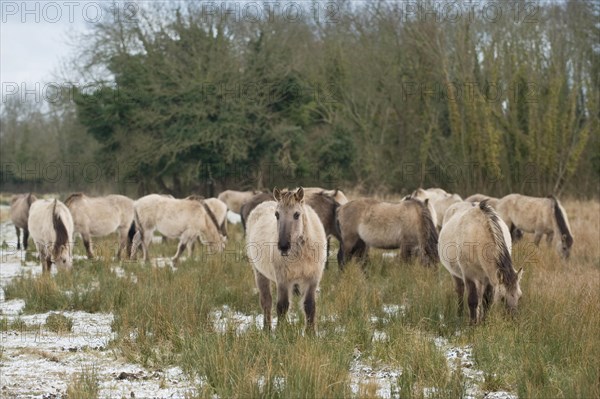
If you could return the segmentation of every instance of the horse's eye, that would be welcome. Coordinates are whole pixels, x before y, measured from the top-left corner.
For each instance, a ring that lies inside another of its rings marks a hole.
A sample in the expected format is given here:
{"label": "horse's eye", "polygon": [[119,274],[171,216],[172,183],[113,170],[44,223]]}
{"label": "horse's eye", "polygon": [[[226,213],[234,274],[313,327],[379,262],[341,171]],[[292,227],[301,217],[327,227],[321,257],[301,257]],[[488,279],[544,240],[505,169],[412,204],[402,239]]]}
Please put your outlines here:
{"label": "horse's eye", "polygon": [[299,212],[295,212],[293,216],[295,220],[298,220],[300,216],[300,213]]}
{"label": "horse's eye", "polygon": [[276,211],[275,214],[276,219],[279,219],[279,212]]}

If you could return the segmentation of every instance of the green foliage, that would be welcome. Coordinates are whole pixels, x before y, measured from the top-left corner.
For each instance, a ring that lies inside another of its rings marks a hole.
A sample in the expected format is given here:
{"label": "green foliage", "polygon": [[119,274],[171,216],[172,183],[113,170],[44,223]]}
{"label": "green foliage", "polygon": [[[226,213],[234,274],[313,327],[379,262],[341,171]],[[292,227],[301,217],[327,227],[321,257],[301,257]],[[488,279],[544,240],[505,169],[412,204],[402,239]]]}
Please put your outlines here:
{"label": "green foliage", "polygon": [[[179,2],[141,9],[138,21],[125,24],[118,20],[95,24],[80,43],[83,56],[75,62],[81,72],[104,83],[95,91],[75,92],[75,104],[68,102],[60,106],[68,112],[47,117],[40,110],[8,104],[3,111],[2,156],[17,165],[56,160],[98,162],[109,184],[134,181],[139,192],[161,191],[181,195],[218,188],[262,188],[289,184],[350,186],[397,191],[433,185],[465,194],[480,190],[497,196],[514,190],[533,195],[559,194],[567,187],[594,193],[598,190],[599,103],[597,25],[600,9],[591,2],[555,2],[513,3],[497,21],[490,21],[478,6],[472,16],[453,21],[443,18],[408,18],[394,1],[380,1],[351,7],[348,1],[329,4],[339,8],[339,20],[323,25],[306,17],[293,23],[277,19],[248,23],[236,19],[206,18],[201,4]],[[3,169],[3,180],[23,183],[22,174]],[[536,6],[532,21],[519,21]],[[51,125],[51,139],[45,134]]]}

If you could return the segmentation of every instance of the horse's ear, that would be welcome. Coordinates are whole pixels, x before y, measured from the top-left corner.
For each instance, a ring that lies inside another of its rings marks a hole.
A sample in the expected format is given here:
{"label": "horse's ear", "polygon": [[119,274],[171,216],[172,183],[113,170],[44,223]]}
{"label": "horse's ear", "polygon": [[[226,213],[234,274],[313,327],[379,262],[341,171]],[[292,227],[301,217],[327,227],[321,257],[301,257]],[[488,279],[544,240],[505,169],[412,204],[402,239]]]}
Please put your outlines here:
{"label": "horse's ear", "polygon": [[281,193],[279,189],[275,187],[273,190],[273,196],[276,201],[280,201],[281,199]]}
{"label": "horse's ear", "polygon": [[295,194],[294,195],[297,202],[299,202],[303,200],[304,196],[304,191],[303,187],[299,187]]}
{"label": "horse's ear", "polygon": [[523,274],[523,268],[522,268],[518,271],[517,276],[517,281],[520,282],[522,278]]}

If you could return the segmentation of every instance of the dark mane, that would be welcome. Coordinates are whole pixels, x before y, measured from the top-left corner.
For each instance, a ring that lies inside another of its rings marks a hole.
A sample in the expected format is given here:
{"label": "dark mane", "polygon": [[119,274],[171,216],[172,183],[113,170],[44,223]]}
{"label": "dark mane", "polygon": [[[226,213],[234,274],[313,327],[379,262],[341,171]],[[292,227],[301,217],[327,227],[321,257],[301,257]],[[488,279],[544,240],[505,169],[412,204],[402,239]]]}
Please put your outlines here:
{"label": "dark mane", "polygon": [[511,256],[504,238],[499,222],[498,216],[492,207],[488,203],[488,199],[480,202],[479,207],[490,222],[490,229],[494,240],[498,249],[495,261],[497,270],[499,271],[502,276],[504,284],[508,289],[513,288],[517,282],[518,278],[517,274],[513,268]]}
{"label": "dark mane", "polygon": [[221,230],[214,214],[208,205],[202,200],[200,202],[207,213],[212,222],[215,227],[217,231],[221,232]]}
{"label": "dark mane", "polygon": [[187,200],[203,201],[205,198],[204,196],[196,194],[192,194],[185,198]]}
{"label": "dark mane", "polygon": [[68,206],[75,201],[79,199],[84,197],[86,195],[82,192],[77,192],[69,195],[64,202],[65,205]]}
{"label": "dark mane", "polygon": [[558,227],[562,238],[563,234],[565,237],[567,247],[570,248],[573,244],[573,237],[569,229],[562,211],[561,211],[558,200],[553,195],[547,196],[553,201],[554,214],[556,221]]}
{"label": "dark mane", "polygon": [[429,199],[427,199],[423,202],[411,198],[412,201],[416,201],[421,205],[422,209],[421,215],[422,219],[422,229],[424,237],[425,246],[424,250],[425,254],[429,259],[431,263],[435,263],[439,261],[438,246],[438,231],[433,221],[431,213],[429,210],[428,205]]}
{"label": "dark mane", "polygon": [[56,211],[57,201],[55,198],[53,205],[52,212],[53,227],[55,231],[56,237],[53,248],[55,256],[58,256],[61,246],[66,245],[69,239],[67,230],[61,217]]}

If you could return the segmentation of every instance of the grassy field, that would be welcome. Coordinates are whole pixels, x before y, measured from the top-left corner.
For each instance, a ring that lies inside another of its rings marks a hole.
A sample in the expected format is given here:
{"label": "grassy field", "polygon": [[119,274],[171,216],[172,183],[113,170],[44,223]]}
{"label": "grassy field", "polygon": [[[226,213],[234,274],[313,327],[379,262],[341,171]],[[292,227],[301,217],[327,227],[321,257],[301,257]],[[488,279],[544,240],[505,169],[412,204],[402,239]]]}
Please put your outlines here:
{"label": "grassy field", "polygon": [[[223,333],[214,324],[215,310],[256,316],[261,314],[251,268],[242,254],[243,237],[239,226],[230,226],[230,236],[226,252],[220,256],[205,256],[196,247],[195,258],[182,261],[176,270],[122,261],[118,273],[107,260],[77,260],[72,271],[62,271],[53,277],[42,276],[17,278],[5,289],[7,298],[23,298],[26,302],[25,313],[38,313],[53,310],[83,310],[91,312],[114,312],[115,318],[113,328],[119,335],[112,345],[123,357],[153,369],[177,364],[191,376],[205,381],[198,389],[198,398],[216,394],[220,397],[374,397],[377,388],[368,382],[359,385],[357,394],[351,391],[349,369],[357,358],[374,368],[388,367],[403,370],[397,381],[402,397],[456,398],[464,395],[466,387],[463,375],[449,365],[443,351],[434,341],[436,337],[456,346],[471,346],[476,369],[483,370],[482,391],[510,391],[522,398],[600,398],[600,203],[596,201],[566,201],[565,206],[576,239],[570,260],[565,262],[543,242],[539,249],[533,246],[529,235],[512,250],[516,266],[525,268],[519,313],[515,319],[509,318],[498,303],[484,324],[474,327],[468,326],[468,317],[458,318],[452,281],[445,268],[427,269],[416,263],[402,263],[395,257],[382,256],[382,251],[371,251],[366,273],[353,263],[342,274],[333,261],[325,272],[317,302],[318,338],[302,337],[303,320],[298,307],[292,307],[290,321],[268,335],[253,324],[242,332],[234,321],[227,324]],[[115,247],[113,237],[96,241],[96,252],[102,259],[110,259]],[[152,245],[151,256],[170,257],[176,252],[176,242]],[[73,384],[74,390],[95,393],[84,374]],[[84,255],[83,247],[79,241],[75,253]],[[385,311],[395,304],[397,312]]]}

